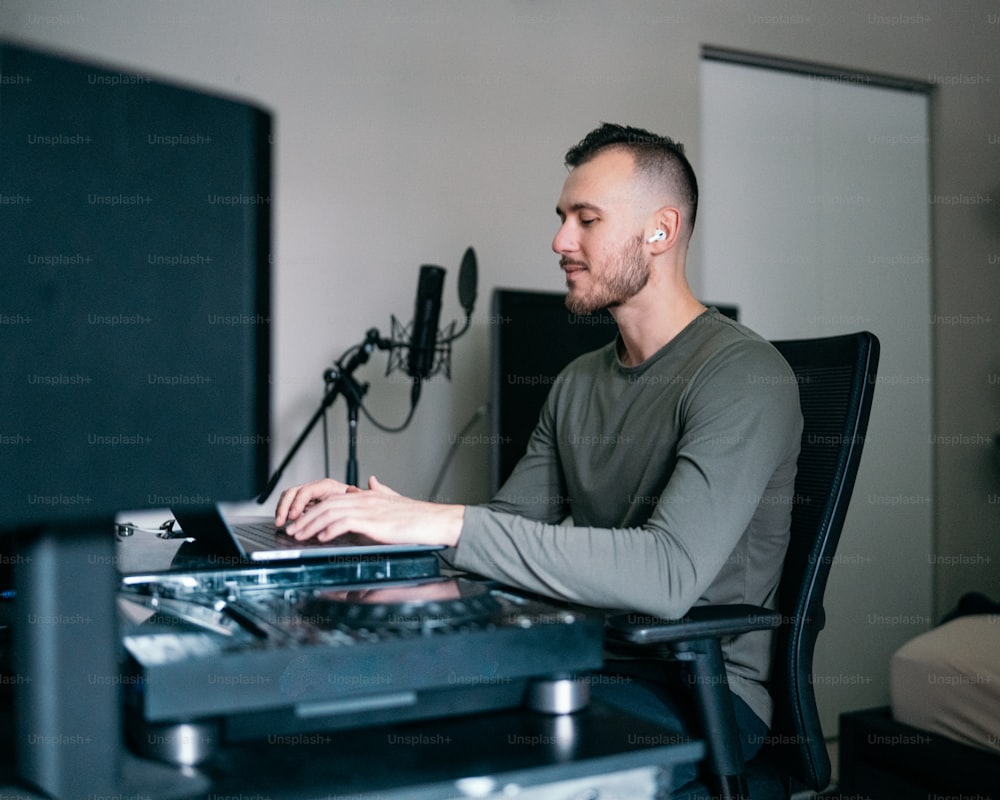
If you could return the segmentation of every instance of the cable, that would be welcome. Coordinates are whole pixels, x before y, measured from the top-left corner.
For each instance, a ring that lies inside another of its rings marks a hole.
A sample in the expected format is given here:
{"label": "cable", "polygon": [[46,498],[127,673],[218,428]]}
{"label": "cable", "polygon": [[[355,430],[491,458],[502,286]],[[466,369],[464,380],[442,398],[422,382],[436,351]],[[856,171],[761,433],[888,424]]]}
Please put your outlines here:
{"label": "cable", "polygon": [[363,404],[359,406],[366,419],[382,431],[389,433],[397,433],[402,431],[409,425],[413,418],[416,407],[416,403],[412,403],[407,416],[402,424],[396,427],[388,426],[376,420],[365,407]]}

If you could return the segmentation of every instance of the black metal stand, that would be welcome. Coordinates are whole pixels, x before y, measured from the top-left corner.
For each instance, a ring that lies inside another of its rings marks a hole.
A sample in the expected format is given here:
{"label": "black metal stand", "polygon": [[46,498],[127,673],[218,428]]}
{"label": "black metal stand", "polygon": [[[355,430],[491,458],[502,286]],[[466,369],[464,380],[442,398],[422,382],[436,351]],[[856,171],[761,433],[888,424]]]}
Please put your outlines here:
{"label": "black metal stand", "polygon": [[327,388],[320,405],[294,443],[257,498],[258,503],[263,504],[274,490],[286,468],[312,430],[339,395],[343,395],[348,405],[349,449],[346,473],[346,483],[358,486],[357,441],[358,413],[362,399],[367,391],[369,384],[359,384],[352,375],[358,367],[367,363],[374,349],[389,349],[392,343],[382,338],[378,330],[372,327],[367,333],[364,342],[356,348],[347,363],[342,365],[338,362],[335,368],[328,369],[324,374]]}
{"label": "black metal stand", "polygon": [[358,486],[357,439],[358,425],[358,412],[361,404],[361,400],[368,388],[368,384],[360,385],[350,376],[330,370],[332,374],[328,380],[340,385],[340,391],[344,396],[348,406],[348,460],[346,466],[346,483],[353,486]]}
{"label": "black metal stand", "polygon": [[[389,370],[406,367],[406,363],[399,354],[401,349],[414,349],[409,331],[392,317],[392,338],[384,339],[376,328],[368,329],[363,343],[347,351],[324,375],[327,388],[320,405],[256,499],[262,505],[274,490],[286,468],[312,430],[339,395],[343,395],[348,405],[348,418],[349,450],[346,471],[346,484],[358,486],[357,442],[358,412],[369,385],[358,383],[353,376],[355,369],[369,361],[372,352],[376,349],[391,351]],[[463,302],[467,317],[462,328],[455,333],[453,321],[426,349],[432,353],[432,363],[429,369],[420,371],[418,378],[411,367],[407,370],[413,379],[410,414],[400,428],[382,428],[393,433],[402,430],[410,421],[421,391],[421,381],[440,371],[450,378],[450,361],[451,343],[470,328],[473,301],[475,297],[474,255],[470,247],[463,262],[463,273],[471,276],[464,279],[466,286]]]}

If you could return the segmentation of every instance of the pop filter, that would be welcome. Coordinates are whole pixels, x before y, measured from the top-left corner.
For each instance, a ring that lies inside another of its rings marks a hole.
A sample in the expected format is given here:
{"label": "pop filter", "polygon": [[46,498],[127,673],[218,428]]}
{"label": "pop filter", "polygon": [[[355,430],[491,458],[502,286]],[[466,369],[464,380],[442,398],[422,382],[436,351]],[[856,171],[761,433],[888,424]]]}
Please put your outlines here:
{"label": "pop filter", "polygon": [[458,292],[460,303],[467,315],[471,315],[477,296],[477,262],[474,249],[470,246],[466,250],[461,263],[459,277]]}

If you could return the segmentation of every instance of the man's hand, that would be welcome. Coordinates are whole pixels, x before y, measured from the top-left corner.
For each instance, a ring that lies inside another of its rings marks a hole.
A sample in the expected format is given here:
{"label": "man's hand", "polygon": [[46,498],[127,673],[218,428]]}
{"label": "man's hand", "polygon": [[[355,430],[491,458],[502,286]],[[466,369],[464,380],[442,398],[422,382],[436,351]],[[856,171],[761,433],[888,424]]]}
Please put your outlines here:
{"label": "man's hand", "polygon": [[289,522],[299,519],[306,509],[330,497],[349,492],[356,492],[361,490],[356,487],[327,478],[287,489],[281,495],[275,511],[275,525],[281,528]]}
{"label": "man's hand", "polygon": [[328,541],[343,533],[352,532],[364,534],[382,542],[398,544],[437,544],[453,546],[459,541],[465,506],[440,504],[414,500],[403,496],[371,477],[367,491],[328,479],[317,481],[287,490],[281,496],[276,511],[275,525],[284,526],[288,534],[299,541],[316,537],[320,541]]}

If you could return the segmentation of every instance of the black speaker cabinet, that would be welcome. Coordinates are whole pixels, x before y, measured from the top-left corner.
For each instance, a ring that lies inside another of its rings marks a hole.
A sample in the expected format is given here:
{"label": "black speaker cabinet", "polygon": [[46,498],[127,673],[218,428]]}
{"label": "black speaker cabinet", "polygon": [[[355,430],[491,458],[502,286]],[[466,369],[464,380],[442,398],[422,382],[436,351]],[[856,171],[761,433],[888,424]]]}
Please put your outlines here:
{"label": "black speaker cabinet", "polygon": [[269,396],[270,115],[258,107],[162,81],[0,42],[0,484],[0,555],[17,570],[13,656],[18,771],[22,779],[54,797],[98,797],[126,791],[143,797],[156,767],[142,767],[138,783],[127,776],[129,758],[121,749],[113,528],[115,511],[252,498],[263,485],[267,475]]}

